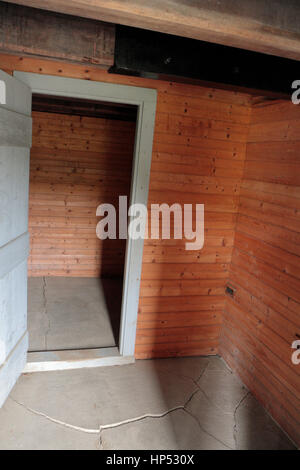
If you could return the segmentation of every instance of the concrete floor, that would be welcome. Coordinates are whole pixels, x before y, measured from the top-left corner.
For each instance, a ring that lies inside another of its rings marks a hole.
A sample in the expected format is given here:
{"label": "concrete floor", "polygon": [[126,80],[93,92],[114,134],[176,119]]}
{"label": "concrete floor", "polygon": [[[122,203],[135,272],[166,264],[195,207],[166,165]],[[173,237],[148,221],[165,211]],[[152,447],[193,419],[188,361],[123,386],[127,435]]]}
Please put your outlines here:
{"label": "concrete floor", "polygon": [[0,449],[114,449],[176,449],[294,449],[293,445],[260,405],[219,357],[200,357],[139,361],[131,365],[57,372],[45,372],[23,375],[20,379],[0,412]]}
{"label": "concrete floor", "polygon": [[120,280],[103,280],[95,278],[49,277],[36,277],[28,279],[28,318],[29,340],[29,351],[46,351],[68,349],[76,349],[106,347],[115,346],[117,342],[121,308],[122,284]]}

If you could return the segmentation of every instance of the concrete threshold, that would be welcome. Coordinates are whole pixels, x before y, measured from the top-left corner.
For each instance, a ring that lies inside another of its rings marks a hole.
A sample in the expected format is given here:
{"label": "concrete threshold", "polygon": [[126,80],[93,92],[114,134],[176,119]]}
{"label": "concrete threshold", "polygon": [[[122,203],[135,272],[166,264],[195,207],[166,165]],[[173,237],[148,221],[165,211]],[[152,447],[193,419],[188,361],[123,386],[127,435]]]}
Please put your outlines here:
{"label": "concrete threshold", "polygon": [[54,351],[32,352],[28,352],[27,359],[27,363],[22,373],[28,373],[46,371],[54,371],[75,369],[101,367],[108,366],[114,366],[134,363],[136,359],[132,356],[121,356],[117,347],[109,347],[105,348],[86,349],[76,350],[64,350]]}

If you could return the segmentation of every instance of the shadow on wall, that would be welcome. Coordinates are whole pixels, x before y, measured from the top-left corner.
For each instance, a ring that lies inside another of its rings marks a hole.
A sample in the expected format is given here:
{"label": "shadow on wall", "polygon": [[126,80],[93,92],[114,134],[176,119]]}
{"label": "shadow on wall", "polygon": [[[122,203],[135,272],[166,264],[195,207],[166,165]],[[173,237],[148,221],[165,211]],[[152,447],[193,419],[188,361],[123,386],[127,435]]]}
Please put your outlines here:
{"label": "shadow on wall", "polygon": [[[117,238],[113,239],[98,240],[98,247],[100,251],[99,258],[99,277],[112,327],[116,345],[119,346],[119,339],[123,285],[123,277],[125,261],[126,247],[126,240]],[[98,199],[98,204],[104,203],[113,205],[116,210],[116,234],[119,234],[119,223],[118,212],[119,196],[127,196],[127,200],[129,205],[132,170],[133,152],[135,136],[135,124],[131,123],[130,127],[122,134],[121,145],[115,150],[106,155],[103,168],[103,174],[96,183],[102,185],[105,189],[100,201]],[[118,143],[119,136],[114,134],[114,141]],[[99,153],[101,153],[101,142],[99,145]],[[97,216],[97,223],[100,219]]]}
{"label": "shadow on wall", "polygon": [[114,338],[115,339],[115,343],[118,347],[119,345],[120,322],[121,318],[122,295],[123,289],[123,279],[121,278],[107,279],[109,278],[103,278],[99,280],[100,288],[104,289],[103,290],[106,307],[110,320]]}

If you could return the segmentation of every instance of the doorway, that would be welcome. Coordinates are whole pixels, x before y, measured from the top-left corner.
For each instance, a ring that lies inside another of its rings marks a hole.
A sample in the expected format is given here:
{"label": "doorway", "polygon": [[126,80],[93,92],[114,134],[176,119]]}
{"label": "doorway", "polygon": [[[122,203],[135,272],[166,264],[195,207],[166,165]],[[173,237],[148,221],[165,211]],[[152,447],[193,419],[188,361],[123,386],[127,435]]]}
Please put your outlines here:
{"label": "doorway", "polygon": [[96,226],[99,219],[95,214],[99,204],[111,204],[117,208],[119,194],[129,199],[137,112],[137,106],[44,95],[32,94],[32,142],[30,163],[29,218],[30,249],[28,261],[28,323],[30,352],[88,349],[118,346],[126,243],[125,239],[100,240],[96,234]]}
{"label": "doorway", "polygon": [[[31,88],[33,95],[33,113],[44,112],[36,108],[39,99],[41,103],[50,97],[54,100],[63,101],[72,100],[73,108],[81,103],[88,101],[94,110],[98,104],[120,108],[119,112],[127,112],[134,109],[136,113],[136,127],[131,133],[135,136],[131,171],[130,196],[129,204],[147,204],[156,102],[156,91],[142,88],[87,81],[19,72],[15,72],[15,76],[26,83]],[[77,341],[76,334],[69,344],[57,334],[55,339],[48,335],[46,346],[49,352],[60,352],[54,356],[48,354],[42,366],[42,370],[53,370],[52,366],[48,369],[45,363],[54,357],[54,361],[58,362],[62,356],[66,362],[68,357],[72,357],[72,367],[76,367],[76,360],[81,361],[82,357],[77,354],[81,349],[96,352],[95,357],[88,357],[89,362],[95,358],[95,365],[100,365],[102,357],[116,356],[112,341],[117,346],[118,356],[122,358],[134,357],[135,338],[143,246],[143,239],[130,240],[125,241],[126,247],[119,258],[124,260],[122,267],[122,276],[107,275],[101,280],[102,294],[99,294],[99,277],[92,278],[91,285],[87,285],[89,281],[88,276],[79,276],[84,285],[82,291],[89,292],[88,296],[93,296],[92,292],[97,288],[98,298],[107,309],[118,311],[118,319],[115,323],[110,319],[111,330],[106,334],[107,344],[101,345],[101,336],[93,331],[89,341],[85,343],[80,343],[84,337],[84,327],[80,320],[77,329]],[[59,301],[67,305],[69,296],[74,297],[74,292],[78,286],[69,286],[78,276],[78,271],[73,271],[74,276],[48,276],[48,271],[44,270],[44,276],[32,276],[33,282],[39,283],[40,293],[44,298],[48,288],[48,297],[51,303],[47,305],[47,313],[51,312],[58,317],[59,308],[55,300],[58,296],[60,289],[63,293],[63,298]],[[45,351],[45,336],[43,345],[32,346],[35,351]],[[109,294],[117,291],[116,282],[122,295],[118,296]],[[108,306],[107,297],[114,301],[116,306]],[[33,257],[29,261],[29,268],[34,270]],[[61,318],[57,318],[57,324],[56,331],[62,330],[59,325]],[[86,313],[85,302],[78,308]],[[40,362],[39,358],[33,357],[35,353],[31,353],[34,362]],[[104,324],[98,328],[105,332]],[[56,102],[56,106],[62,106],[61,102]],[[72,317],[72,307],[68,316]],[[106,259],[103,254],[103,267]],[[61,354],[70,351],[71,355]],[[75,226],[80,226],[80,219]],[[86,118],[95,119],[91,115]],[[126,130],[127,138],[130,134]],[[94,308],[93,315],[97,312]],[[114,354],[109,352],[113,350]]]}

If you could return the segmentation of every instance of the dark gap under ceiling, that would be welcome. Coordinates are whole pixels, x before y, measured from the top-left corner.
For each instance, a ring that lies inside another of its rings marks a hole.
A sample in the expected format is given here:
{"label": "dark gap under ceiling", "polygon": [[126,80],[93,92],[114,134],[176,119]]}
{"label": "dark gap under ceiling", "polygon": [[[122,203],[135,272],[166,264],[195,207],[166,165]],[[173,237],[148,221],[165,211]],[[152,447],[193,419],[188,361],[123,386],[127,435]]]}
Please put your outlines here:
{"label": "dark gap under ceiling", "polygon": [[84,116],[94,117],[107,119],[127,121],[135,122],[137,115],[137,107],[133,105],[98,101],[56,96],[37,94],[33,94],[32,101],[32,110],[42,112],[64,114]]}
{"label": "dark gap under ceiling", "polygon": [[251,51],[187,38],[141,29],[117,25],[116,30],[115,55],[114,65],[109,69],[109,73],[117,73],[163,80],[177,81],[247,92],[254,94],[262,94],[276,98],[281,97],[286,98],[292,94],[292,82],[300,77],[300,62],[293,60]]}

